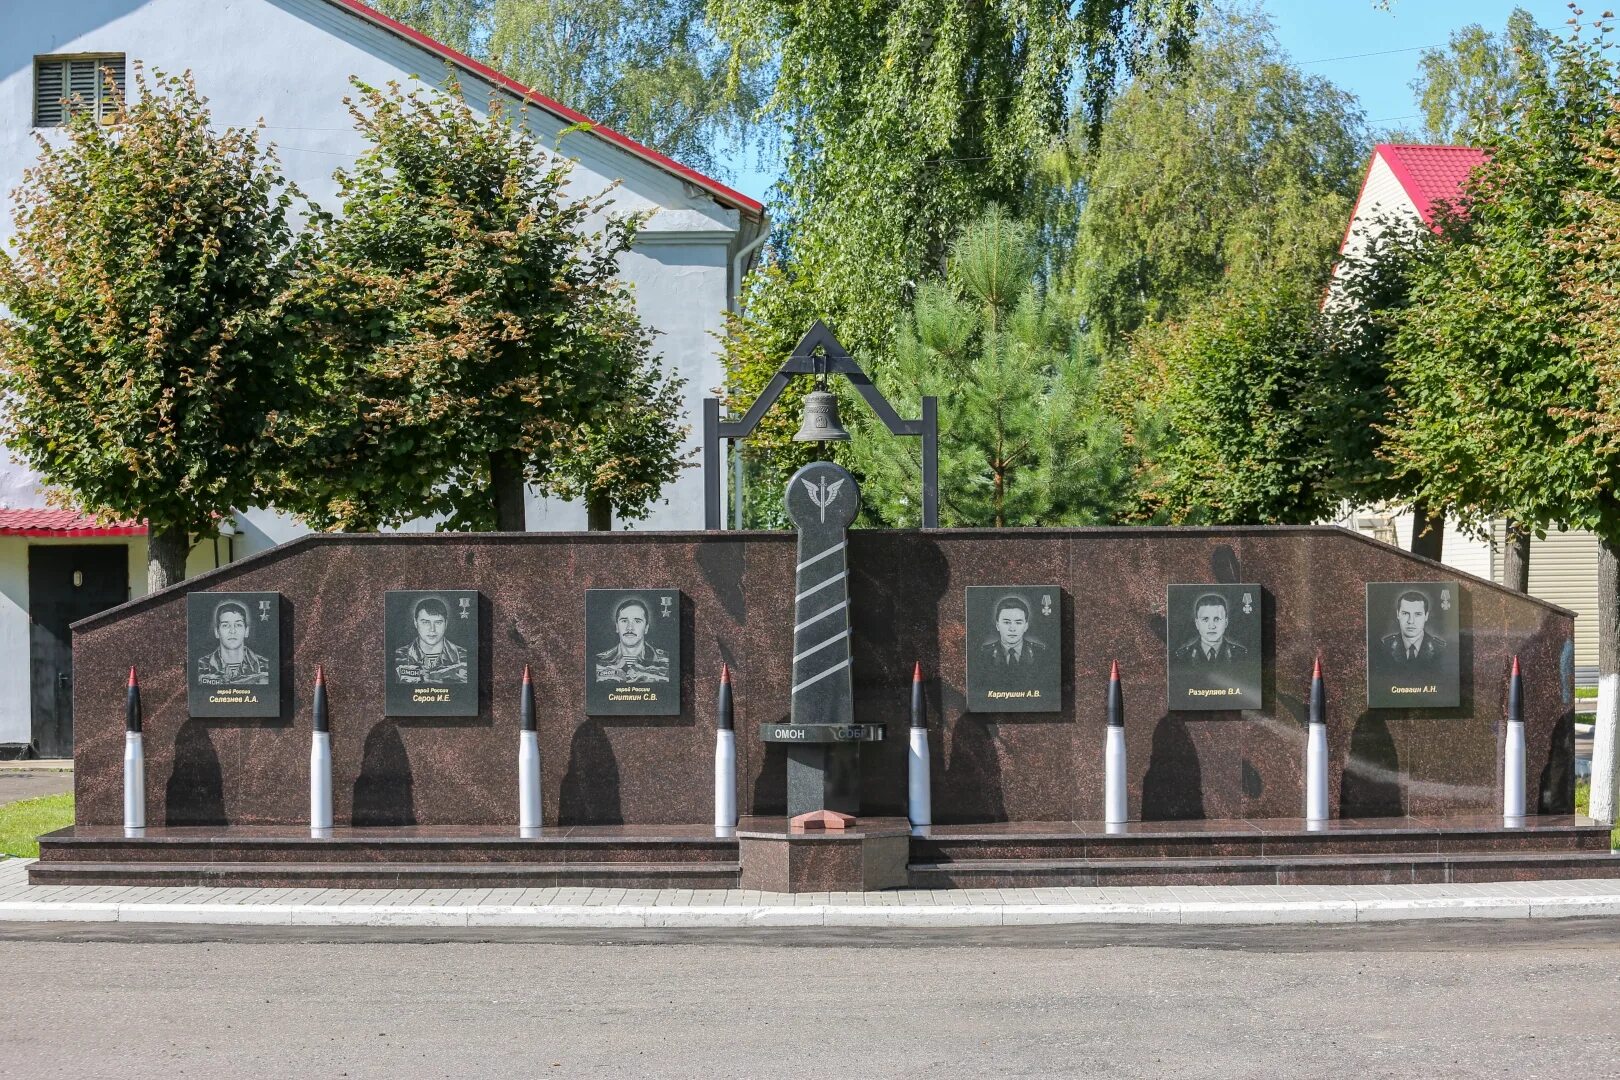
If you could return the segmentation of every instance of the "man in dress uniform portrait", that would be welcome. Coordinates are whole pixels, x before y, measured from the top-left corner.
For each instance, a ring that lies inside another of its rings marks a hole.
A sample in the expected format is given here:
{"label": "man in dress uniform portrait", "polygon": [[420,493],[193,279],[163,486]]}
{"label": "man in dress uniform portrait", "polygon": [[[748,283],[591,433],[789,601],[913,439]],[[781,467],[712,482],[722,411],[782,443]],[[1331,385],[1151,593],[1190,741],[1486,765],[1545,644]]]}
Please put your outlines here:
{"label": "man in dress uniform portrait", "polygon": [[1247,647],[1226,638],[1229,622],[1228,602],[1222,594],[1210,592],[1200,595],[1195,601],[1193,614],[1196,633],[1176,650],[1176,659],[1192,665],[1211,664],[1228,664],[1247,660]]}
{"label": "man in dress uniform portrait", "polygon": [[443,600],[435,595],[419,599],[412,607],[411,613],[416,635],[414,641],[397,649],[393,656],[395,676],[400,683],[412,685],[466,684],[468,680],[466,650],[447,639],[446,632],[449,622],[449,608]]}
{"label": "man in dress uniform portrait", "polygon": [[1444,660],[1447,644],[1444,639],[1428,632],[1426,627],[1430,617],[1430,601],[1426,592],[1416,589],[1402,591],[1397,598],[1395,615],[1398,631],[1382,637],[1382,647],[1390,663],[1397,668],[1422,671],[1436,670]]}
{"label": "man in dress uniform portrait", "polygon": [[252,631],[247,606],[239,601],[227,600],[216,605],[213,615],[213,634],[219,645],[212,651],[197,660],[197,681],[200,685],[217,686],[268,686],[270,681],[269,662],[246,645]]}
{"label": "man in dress uniform portrait", "polygon": [[1028,603],[1019,595],[1007,595],[995,603],[993,619],[996,636],[981,645],[980,652],[994,689],[1020,689],[1036,684],[1036,670],[1045,668],[1048,658],[1046,645],[1028,634],[1031,622]]}
{"label": "man in dress uniform portrait", "polygon": [[597,682],[611,682],[624,684],[643,683],[666,683],[670,681],[670,659],[667,652],[652,645],[646,637],[650,619],[648,603],[639,597],[629,597],[617,604],[613,613],[613,628],[618,638],[617,646],[595,654],[595,678]]}

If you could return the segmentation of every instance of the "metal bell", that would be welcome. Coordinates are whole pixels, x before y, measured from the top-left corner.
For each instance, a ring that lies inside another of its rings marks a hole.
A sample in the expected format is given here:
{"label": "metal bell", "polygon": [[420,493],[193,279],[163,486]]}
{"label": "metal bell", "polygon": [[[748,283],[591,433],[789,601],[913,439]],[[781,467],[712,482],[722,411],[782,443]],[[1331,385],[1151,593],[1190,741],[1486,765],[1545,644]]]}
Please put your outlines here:
{"label": "metal bell", "polygon": [[838,414],[836,395],[831,392],[818,389],[807,394],[804,400],[803,417],[800,430],[793,437],[794,442],[848,441],[851,435],[841,426]]}

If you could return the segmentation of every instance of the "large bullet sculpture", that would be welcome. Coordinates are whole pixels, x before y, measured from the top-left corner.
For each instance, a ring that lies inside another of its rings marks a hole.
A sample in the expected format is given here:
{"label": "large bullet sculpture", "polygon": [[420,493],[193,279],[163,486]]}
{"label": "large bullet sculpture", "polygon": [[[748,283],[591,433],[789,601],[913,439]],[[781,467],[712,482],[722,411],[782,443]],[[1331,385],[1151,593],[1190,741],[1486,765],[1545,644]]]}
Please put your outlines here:
{"label": "large bullet sculpture", "polygon": [[915,663],[912,685],[908,758],[908,815],[911,826],[915,829],[928,827],[932,825],[930,755],[926,721],[924,688],[920,662]]}
{"label": "large bullet sculpture", "polygon": [[1107,699],[1107,722],[1105,752],[1105,823],[1109,826],[1122,826],[1128,821],[1125,736],[1123,725],[1123,694],[1117,659],[1112,664]]}
{"label": "large bullet sculpture", "polygon": [[124,820],[126,837],[144,837],[146,821],[145,773],[140,692],[136,670],[132,664],[130,669],[126,701],[126,732],[124,754]]}
{"label": "large bullet sculpture", "polygon": [[1325,717],[1325,687],[1319,656],[1315,662],[1310,693],[1306,753],[1306,769],[1305,817],[1308,829],[1324,828],[1329,816],[1327,762],[1328,756]]}
{"label": "large bullet sculpture", "polygon": [[1523,715],[1523,687],[1518,657],[1514,656],[1510,675],[1504,755],[1503,794],[1504,827],[1523,826],[1526,800],[1526,754]]}
{"label": "large bullet sculpture", "polygon": [[541,835],[542,814],[541,763],[534,698],[530,669],[526,664],[523,673],[520,695],[520,737],[518,762],[519,784],[519,815],[520,837],[533,838]]}
{"label": "large bullet sculpture", "polygon": [[728,835],[738,822],[736,775],[736,748],[733,709],[733,691],[728,665],[723,664],[717,701],[716,741],[714,763],[714,823],[718,835]]}
{"label": "large bullet sculpture", "polygon": [[332,835],[333,821],[332,786],[332,759],[327,694],[323,665],[317,665],[313,701],[312,741],[310,759],[310,828],[312,839],[328,838]]}

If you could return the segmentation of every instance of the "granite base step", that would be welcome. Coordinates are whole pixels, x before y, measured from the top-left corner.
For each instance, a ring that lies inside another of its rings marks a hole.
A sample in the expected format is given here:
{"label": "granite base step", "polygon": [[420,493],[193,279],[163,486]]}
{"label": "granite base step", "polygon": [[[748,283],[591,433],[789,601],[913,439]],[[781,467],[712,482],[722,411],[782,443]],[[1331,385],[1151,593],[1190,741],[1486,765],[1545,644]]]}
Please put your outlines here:
{"label": "granite base step", "polygon": [[541,864],[619,863],[646,864],[735,863],[738,857],[735,838],[714,838],[712,828],[703,836],[566,835],[568,831],[522,840],[507,830],[499,835],[481,835],[471,831],[452,836],[426,835],[417,830],[353,830],[323,840],[279,831],[234,830],[227,832],[175,829],[150,829],[145,837],[125,837],[122,831],[72,827],[40,837],[40,859],[43,866],[75,862],[137,864],[146,862],[227,864],[296,863],[418,863],[441,865],[494,863]]}
{"label": "granite base step", "polygon": [[1208,885],[1357,885],[1460,883],[1576,879],[1620,878],[1620,857],[1607,851],[1542,853],[1504,852],[1413,854],[1316,855],[1277,857],[1050,859],[964,859],[947,862],[912,862],[907,869],[911,887],[938,889]]}
{"label": "granite base step", "polygon": [[740,867],[735,858],[729,862],[687,863],[534,863],[322,862],[164,862],[158,861],[33,863],[29,868],[29,883],[38,885],[209,886],[213,887],[394,889],[586,887],[640,889],[733,889],[739,886]]}

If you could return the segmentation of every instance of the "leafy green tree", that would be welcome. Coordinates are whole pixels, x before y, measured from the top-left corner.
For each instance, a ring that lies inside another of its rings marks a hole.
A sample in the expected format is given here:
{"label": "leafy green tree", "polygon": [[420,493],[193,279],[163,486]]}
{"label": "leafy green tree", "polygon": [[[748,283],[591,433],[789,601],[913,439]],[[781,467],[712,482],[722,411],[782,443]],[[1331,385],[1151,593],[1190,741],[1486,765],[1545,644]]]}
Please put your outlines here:
{"label": "leafy green tree", "polygon": [[[939,398],[940,521],[945,526],[981,526],[1091,524],[1112,519],[1129,474],[1122,460],[1120,426],[1097,402],[1095,370],[1074,351],[1070,328],[1043,296],[1037,280],[1038,251],[1031,228],[995,207],[963,231],[950,248],[946,281],[924,283],[897,333],[894,359],[875,379],[881,391],[907,415],[919,415],[922,395]],[[889,525],[920,525],[920,450],[911,439],[895,439],[877,422],[864,421],[848,457],[863,475],[863,502],[877,519]]]}
{"label": "leafy green tree", "polygon": [[[818,316],[816,300],[803,280],[779,262],[768,262],[746,278],[743,288],[744,310],[725,313],[726,327],[722,337],[727,379],[721,395],[722,406],[735,419],[745,414]],[[743,522],[748,528],[791,529],[781,494],[792,473],[810,461],[830,459],[832,452],[825,444],[792,442],[800,423],[804,396],[813,388],[808,378],[793,379],[753,433],[734,448],[741,453],[745,471],[743,490],[732,495],[743,500]]]}
{"label": "leafy green tree", "polygon": [[289,341],[277,302],[292,272],[291,193],[256,130],[213,130],[209,110],[189,75],[146,79],[137,67],[134,99],[106,126],[85,110],[75,114],[61,141],[40,139],[40,156],[16,193],[14,251],[0,255],[0,387],[10,400],[0,419],[8,445],[73,507],[104,517],[143,518],[148,522],[148,589],[160,589],[181,580],[192,542],[213,532],[220,517],[255,500],[277,408],[288,396]]}
{"label": "leafy green tree", "polygon": [[[339,179],[343,216],[319,218],[310,236],[298,302],[309,340],[299,374],[305,394],[289,412],[276,502],[319,528],[374,528],[437,512],[454,528],[523,530],[525,483],[581,485],[579,473],[558,473],[559,462],[578,455],[579,431],[598,411],[622,403],[628,388],[647,389],[648,342],[618,274],[617,258],[632,242],[637,221],[608,210],[608,192],[581,195],[567,191],[573,163],[548,151],[495,100],[487,116],[470,109],[453,83],[448,94],[422,88],[381,90],[357,83],[361,100],[350,107],[371,147]],[[629,457],[657,456],[657,441],[627,452]],[[598,451],[626,455],[614,435]]]}
{"label": "leafy green tree", "polygon": [[897,314],[921,282],[941,276],[949,240],[993,202],[1019,213],[1032,170],[1063,127],[1076,92],[1091,116],[1099,115],[1120,71],[1133,71],[1152,55],[1183,53],[1194,14],[1191,0],[1049,0],[946,5],[928,1],[712,0],[710,8],[738,75],[763,68],[775,70],[774,84],[760,117],[784,133],[784,174],[775,215],[788,241],[783,256],[812,295],[829,326],[856,355],[882,361]]}
{"label": "leafy green tree", "polygon": [[[1562,241],[1580,221],[1582,192],[1590,199],[1613,199],[1615,180],[1589,161],[1588,138],[1606,124],[1620,81],[1607,53],[1607,31],[1557,44],[1549,83],[1529,85],[1497,134],[1489,163],[1477,172],[1466,190],[1467,215],[1446,222],[1439,242],[1414,276],[1411,299],[1394,339],[1392,383],[1397,396],[1383,451],[1391,464],[1420,478],[1413,498],[1450,509],[1467,525],[1481,527],[1492,517],[1505,517],[1536,536],[1558,527],[1590,528],[1600,538],[1600,673],[1613,688],[1616,665],[1617,555],[1620,550],[1620,474],[1610,445],[1591,430],[1603,383],[1590,345],[1575,332],[1602,316],[1591,308],[1592,295],[1582,289],[1581,248]],[[1607,760],[1600,766],[1595,754],[1594,805],[1613,813],[1612,792],[1614,694],[1604,695]]]}
{"label": "leafy green tree", "polygon": [[680,450],[691,427],[683,422],[682,378],[665,374],[651,352],[651,333],[622,307],[615,312],[627,322],[617,332],[624,375],[612,399],[601,404],[564,439],[564,443],[542,485],[550,495],[585,502],[589,530],[609,531],[614,516],[631,521],[644,518],[667,486],[691,463]]}
{"label": "leafy green tree", "polygon": [[1419,60],[1419,75],[1411,84],[1423,115],[1423,137],[1428,142],[1489,144],[1529,86],[1546,83],[1555,37],[1522,8],[1514,8],[1501,35],[1489,32],[1477,23],[1453,31],[1445,48],[1423,50]]}
{"label": "leafy green tree", "polygon": [[705,171],[721,170],[717,148],[727,140],[738,141],[762,97],[763,71],[733,80],[725,50],[711,32],[701,0],[382,0],[378,7],[542,93],[689,166]]}
{"label": "leafy green tree", "polygon": [[1325,485],[1324,463],[1314,421],[1300,406],[1310,392],[1320,349],[1317,310],[1320,294],[1298,282],[1279,282],[1223,291],[1196,308],[1181,322],[1147,326],[1135,336],[1128,359],[1115,367],[1110,376],[1131,422],[1130,441],[1139,458],[1140,518],[1172,524],[1241,524],[1308,523],[1323,520],[1335,504]]}
{"label": "leafy green tree", "polygon": [[[1323,346],[1318,374],[1303,405],[1313,419],[1327,460],[1329,490],[1352,506],[1408,503],[1413,515],[1411,550],[1432,558],[1440,558],[1446,509],[1412,497],[1421,480],[1411,464],[1397,464],[1385,453],[1386,431],[1391,422],[1394,397],[1391,387],[1394,337],[1412,302],[1413,277],[1432,255],[1436,235],[1426,226],[1405,215],[1387,215],[1366,224],[1364,244],[1338,261],[1323,309]],[[1528,538],[1517,536],[1509,551],[1516,557],[1516,574],[1527,581]]]}
{"label": "leafy green tree", "polygon": [[1205,15],[1185,65],[1174,72],[1151,71],[1124,89],[1107,114],[1094,147],[1074,143],[1082,202],[1074,240],[1072,285],[1095,352],[1115,356],[1130,333],[1146,323],[1178,319],[1216,292],[1257,280],[1322,283],[1350,215],[1370,145],[1355,98],[1325,79],[1300,72],[1277,45],[1269,19],[1259,12],[1215,10]]}
{"label": "leafy green tree", "polygon": [[495,0],[371,0],[371,6],[387,16],[403,22],[458,51],[469,54],[479,52],[488,34],[488,21]]}

